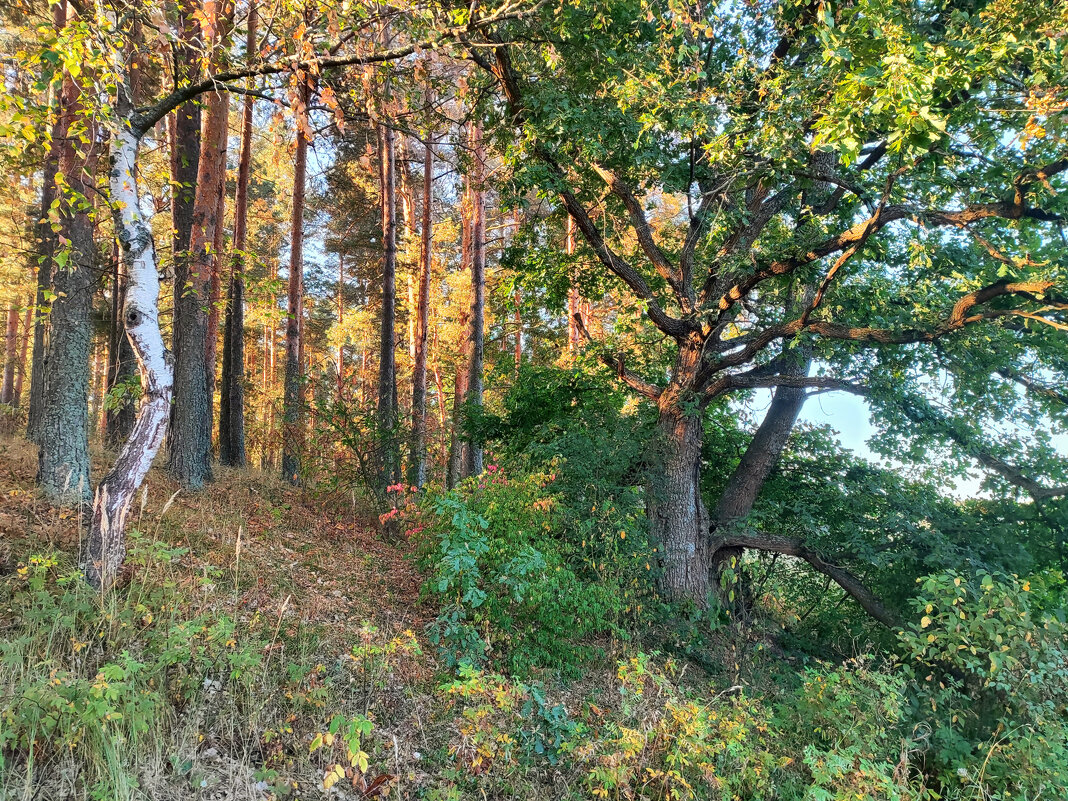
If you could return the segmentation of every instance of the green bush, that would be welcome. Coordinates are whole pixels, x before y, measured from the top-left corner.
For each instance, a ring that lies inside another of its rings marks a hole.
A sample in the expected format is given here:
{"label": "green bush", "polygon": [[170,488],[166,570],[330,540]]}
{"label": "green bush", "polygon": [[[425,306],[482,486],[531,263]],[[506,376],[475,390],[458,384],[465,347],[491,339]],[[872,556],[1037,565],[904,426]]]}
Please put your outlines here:
{"label": "green bush", "polygon": [[605,512],[617,527],[589,526],[579,531],[570,530],[553,489],[554,473],[509,474],[492,463],[483,476],[465,483],[459,491],[436,496],[429,502],[433,518],[423,537],[423,559],[433,572],[426,589],[444,604],[440,615],[428,631],[448,667],[480,663],[487,654],[502,658],[512,672],[522,675],[539,666],[574,673],[581,663],[604,650],[598,639],[625,636],[624,623],[639,611],[642,582],[634,574],[636,564],[648,572],[642,529],[632,520],[620,519],[611,506]]}
{"label": "green bush", "polygon": [[[103,602],[86,584],[75,567],[50,554],[28,558],[4,588],[1,603],[8,611],[10,633],[0,644],[0,787],[13,769],[31,776],[46,768],[50,774],[58,758],[72,759],[94,799],[128,798],[138,783],[137,761],[154,743],[159,728],[168,718],[171,710],[219,693],[244,694],[255,670],[261,665],[261,643],[254,638],[239,637],[235,621],[224,616],[183,614],[181,600],[163,584],[131,586],[124,594],[113,593]],[[175,552],[146,554],[135,538],[133,561],[173,557]]]}
{"label": "green bush", "polygon": [[1029,799],[1062,791],[1068,784],[1068,634],[1064,610],[1050,608],[1062,597],[1063,577],[1052,572],[1025,579],[980,574],[972,577],[946,572],[919,579],[920,593],[912,602],[919,620],[898,633],[913,678],[914,717],[930,731],[927,769],[945,787],[945,797],[967,799]]}

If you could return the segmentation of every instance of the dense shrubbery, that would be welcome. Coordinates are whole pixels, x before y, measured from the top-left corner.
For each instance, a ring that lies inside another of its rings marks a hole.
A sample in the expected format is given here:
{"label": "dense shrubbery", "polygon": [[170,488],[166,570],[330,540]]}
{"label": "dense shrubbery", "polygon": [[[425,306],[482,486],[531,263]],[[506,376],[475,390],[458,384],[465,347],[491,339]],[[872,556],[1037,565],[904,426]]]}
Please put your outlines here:
{"label": "dense shrubbery", "polygon": [[599,520],[594,509],[583,528],[570,527],[561,494],[554,492],[554,473],[511,474],[491,463],[485,475],[456,491],[432,498],[432,523],[424,533],[424,558],[432,572],[427,587],[442,603],[442,612],[429,631],[431,641],[438,646],[446,666],[481,663],[490,652],[512,671],[523,675],[538,666],[571,673],[600,650],[605,638],[625,638],[648,590],[649,572],[642,527],[635,515],[607,506]]}

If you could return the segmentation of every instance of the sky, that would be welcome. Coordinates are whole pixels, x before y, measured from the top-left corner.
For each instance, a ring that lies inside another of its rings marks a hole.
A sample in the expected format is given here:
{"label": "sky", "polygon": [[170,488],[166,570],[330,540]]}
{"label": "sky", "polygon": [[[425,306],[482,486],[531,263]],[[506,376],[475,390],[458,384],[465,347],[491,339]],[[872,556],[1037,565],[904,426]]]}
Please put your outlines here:
{"label": "sky", "polygon": [[[871,450],[867,443],[877,432],[871,421],[871,414],[865,400],[852,394],[840,392],[816,394],[805,403],[798,421],[818,425],[828,425],[838,432],[838,438],[841,444],[862,458],[886,467],[896,466]],[[959,480],[953,494],[962,498],[981,495],[981,485],[984,474],[976,467],[969,479]],[[771,402],[771,390],[758,390],[748,404],[758,420]],[[1059,451],[1068,459],[1068,435],[1060,435],[1053,439]]]}

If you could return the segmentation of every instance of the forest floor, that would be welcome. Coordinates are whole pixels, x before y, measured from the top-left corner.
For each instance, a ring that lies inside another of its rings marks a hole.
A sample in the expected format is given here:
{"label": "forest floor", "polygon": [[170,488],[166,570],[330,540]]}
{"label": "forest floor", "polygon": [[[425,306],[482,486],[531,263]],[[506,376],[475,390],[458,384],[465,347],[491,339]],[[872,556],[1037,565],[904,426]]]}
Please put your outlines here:
{"label": "forest floor", "polygon": [[[407,626],[420,625],[419,589],[422,581],[406,543],[386,544],[372,526],[350,511],[325,507],[321,501],[287,485],[265,472],[214,466],[216,480],[200,493],[182,492],[164,469],[152,469],[136,501],[131,527],[171,547],[189,549],[179,562],[179,581],[189,589],[203,586],[217,571],[224,570],[243,591],[225,602],[232,612],[255,610],[310,624],[329,624],[344,621],[370,621],[389,628],[401,620]],[[83,530],[76,513],[50,508],[35,493],[36,449],[22,437],[4,437],[0,441],[0,566],[14,554],[56,550],[77,555]],[[103,453],[94,452],[93,476],[100,476],[107,465]]]}
{"label": "forest floor", "polygon": [[[462,681],[442,671],[423,632],[438,611],[421,598],[422,576],[409,542],[388,543],[348,505],[286,486],[266,472],[215,467],[215,480],[201,493],[182,492],[159,465],[150,472],[131,517],[130,549],[119,587],[103,605],[76,576],[82,525],[76,513],[50,508],[34,489],[36,449],[22,437],[2,435],[0,450],[0,800],[125,799],[239,801],[282,799],[360,799],[561,798],[568,779],[557,769],[524,770],[518,784],[484,775],[515,743],[504,721],[517,715],[525,690],[489,673]],[[577,683],[550,689],[556,702],[598,710],[615,704],[615,663],[606,660]],[[371,720],[374,732],[343,741],[349,720]],[[94,481],[107,466],[103,452],[93,457]]]}

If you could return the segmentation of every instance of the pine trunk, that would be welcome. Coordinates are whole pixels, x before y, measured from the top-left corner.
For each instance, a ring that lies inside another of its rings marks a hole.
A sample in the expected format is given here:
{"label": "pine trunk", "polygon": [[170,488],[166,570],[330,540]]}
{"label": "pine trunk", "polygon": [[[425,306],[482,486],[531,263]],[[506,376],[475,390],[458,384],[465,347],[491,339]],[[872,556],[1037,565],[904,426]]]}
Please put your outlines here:
{"label": "pine trunk", "polygon": [[185,489],[200,490],[211,478],[210,450],[211,446],[210,407],[205,360],[208,332],[208,307],[210,303],[210,279],[218,258],[214,248],[217,226],[221,224],[218,215],[218,195],[225,177],[225,150],[219,147],[227,122],[228,100],[224,93],[209,94],[197,177],[189,255],[183,291],[176,304],[175,338],[179,344],[175,356],[173,428],[169,439],[171,472]]}
{"label": "pine trunk", "polygon": [[21,404],[30,341],[33,339],[33,324],[34,316],[33,295],[28,300],[24,313],[22,329],[22,336],[12,403],[17,409]]}
{"label": "pine trunk", "polygon": [[[300,456],[303,446],[302,409],[303,405],[303,379],[300,368],[303,307],[303,222],[306,187],[306,168],[308,141],[306,131],[298,124],[294,164],[294,176],[286,332],[286,359],[284,385],[282,479],[294,485],[300,483]],[[309,87],[304,81],[299,89],[301,101],[306,109],[309,96]]]}
{"label": "pine trunk", "polygon": [[210,281],[207,335],[205,346],[205,374],[207,389],[207,405],[208,417],[207,426],[210,458],[211,437],[215,427],[214,405],[220,312],[222,297],[223,254],[225,250],[225,223],[226,167],[229,126],[229,94],[224,96],[223,123],[219,130],[220,139],[218,143],[221,173],[216,200],[216,223],[212,251],[213,258]]}
{"label": "pine trunk", "polygon": [[17,355],[17,344],[19,317],[19,310],[13,305],[8,309],[5,333],[5,350],[2,385],[0,389],[0,403],[4,404],[13,405],[14,397],[14,386]]}
{"label": "pine trunk", "polygon": [[412,391],[412,430],[410,447],[408,480],[410,485],[422,488],[427,479],[426,462],[427,416],[426,408],[427,390],[427,358],[430,284],[432,263],[432,220],[433,156],[432,143],[428,137],[424,153],[421,234],[421,251],[417,298],[414,313],[415,322]]}
{"label": "pine trunk", "polygon": [[396,402],[397,385],[395,352],[396,296],[396,268],[397,264],[396,241],[396,193],[394,143],[394,132],[388,124],[381,121],[378,125],[383,262],[377,418],[381,443],[383,482],[389,484],[398,481],[400,476],[399,446],[396,429],[398,420]]}
{"label": "pine trunk", "polygon": [[[120,269],[120,254],[116,251],[113,256],[111,328],[109,343],[108,391],[132,380],[137,373],[136,357],[125,331],[123,313],[126,291],[126,279]],[[136,411],[136,403],[127,397],[121,405],[105,411],[104,442],[108,448],[118,447],[127,440],[133,427]]]}
{"label": "pine trunk", "polygon": [[[51,206],[56,197],[55,181],[58,170],[60,144],[67,135],[71,115],[59,113],[53,128],[50,148],[44,164],[42,185],[41,208],[35,232],[38,250],[36,291],[34,305],[34,334],[30,382],[30,393],[27,428],[27,438],[36,443],[40,428],[44,393],[44,372],[49,326],[44,311],[50,286],[54,255],[57,241],[50,224]],[[65,27],[66,15],[66,0],[52,6],[54,30],[59,33]]]}
{"label": "pine trunk", "polygon": [[[481,127],[474,123],[471,127],[471,144],[474,160],[471,181],[470,197],[471,201],[471,265],[472,297],[470,331],[470,359],[465,399],[466,409],[481,408],[483,404],[484,342],[485,334],[485,235],[484,152]],[[467,475],[481,475],[483,467],[483,455],[480,443],[469,441],[466,457]]]}
{"label": "pine trunk", "polygon": [[[219,436],[220,460],[223,464],[244,467],[247,460],[245,440],[244,395],[245,352],[244,299],[247,240],[248,193],[250,179],[254,100],[252,95],[245,95],[242,116],[242,136],[234,204],[234,229],[232,271],[228,289],[227,314],[224,329],[224,344]],[[257,8],[255,0],[251,0],[247,20],[246,52],[253,55],[257,49]]]}
{"label": "pine trunk", "polygon": [[[90,316],[97,264],[92,222],[84,206],[94,197],[92,173],[95,168],[94,155],[79,155],[72,135],[58,139],[59,155],[58,168],[68,188],[59,205],[61,232],[65,247],[54,254],[50,286],[53,299],[49,313],[49,333],[42,374],[41,417],[37,434],[38,454],[38,485],[49,502],[66,505],[85,505],[91,497],[88,448],[89,420],[88,399],[92,329]],[[69,118],[63,130],[67,133],[81,111],[81,92],[77,84],[68,77],[62,89],[60,115]]]}

